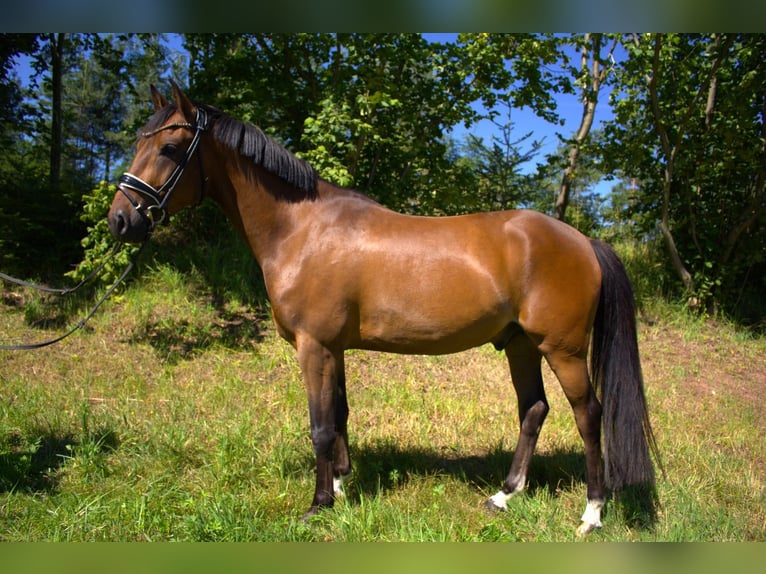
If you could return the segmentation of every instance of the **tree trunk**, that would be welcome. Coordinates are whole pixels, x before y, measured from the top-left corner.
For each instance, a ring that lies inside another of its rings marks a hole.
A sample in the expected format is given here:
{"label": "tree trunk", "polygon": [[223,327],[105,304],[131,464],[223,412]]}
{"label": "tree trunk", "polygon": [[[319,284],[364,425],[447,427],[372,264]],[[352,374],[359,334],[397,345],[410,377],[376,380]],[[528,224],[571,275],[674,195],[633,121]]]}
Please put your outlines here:
{"label": "tree trunk", "polygon": [[568,156],[568,164],[564,171],[559,192],[555,206],[555,215],[558,220],[565,221],[565,213],[568,206],[572,185],[574,178],[582,144],[589,132],[595,113],[596,101],[589,101],[585,103],[581,123],[574,141],[570,148]]}
{"label": "tree trunk", "polygon": [[[673,236],[669,221],[671,190],[675,160],[680,151],[687,125],[692,118],[703,95],[707,89],[707,100],[705,108],[705,117],[706,127],[711,123],[717,87],[717,72],[722,60],[722,54],[728,49],[732,40],[728,40],[723,51],[718,53],[709,70],[705,82],[701,83],[697,92],[686,109],[672,142],[662,118],[657,90],[657,78],[660,73],[660,54],[664,35],[656,34],[654,40],[654,50],[651,77],[647,78],[653,120],[660,139],[665,158],[662,215],[659,227],[664,239],[673,266],[687,291],[693,294],[694,288],[693,277],[683,262]],[[716,39],[716,46],[720,45],[720,39]]]}
{"label": "tree trunk", "polygon": [[[648,89],[650,97],[652,114],[656,129],[659,135],[665,159],[663,190],[662,217],[659,226],[674,269],[688,292],[693,292],[694,286],[693,277],[684,264],[677,247],[670,227],[669,218],[671,189],[675,160],[681,140],[681,135],[685,127],[685,121],[681,124],[676,142],[672,143],[663,122],[659,105],[659,97],[657,91],[657,78],[660,71],[660,53],[663,35],[657,34],[654,41],[654,53],[651,76],[648,80]],[[689,109],[693,109],[693,102]]]}
{"label": "tree trunk", "polygon": [[[610,68],[603,66],[600,59],[601,43],[601,34],[592,35],[587,33],[581,51],[581,69],[588,82],[584,78],[582,92],[583,110],[579,128],[569,150],[567,166],[564,171],[555,206],[555,216],[564,222],[581,148],[588,135],[593,124],[599,91],[602,84],[608,75]],[[615,38],[606,59],[611,58],[618,41]],[[588,58],[592,58],[592,70],[588,72]]]}
{"label": "tree trunk", "polygon": [[50,35],[52,80],[52,96],[50,166],[49,177],[51,190],[56,193],[60,188],[62,154],[62,98],[63,56],[65,37],[64,33]]}

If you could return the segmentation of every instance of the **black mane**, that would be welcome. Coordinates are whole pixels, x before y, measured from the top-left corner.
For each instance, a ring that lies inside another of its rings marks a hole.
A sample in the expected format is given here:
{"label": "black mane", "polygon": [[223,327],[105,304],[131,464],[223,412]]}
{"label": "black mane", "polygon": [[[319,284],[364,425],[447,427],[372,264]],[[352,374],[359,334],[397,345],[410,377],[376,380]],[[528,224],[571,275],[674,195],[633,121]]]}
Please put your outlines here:
{"label": "black mane", "polygon": [[[317,186],[318,174],[308,162],[299,158],[283,147],[257,127],[242,122],[209,105],[196,104],[208,114],[209,127],[215,139],[227,147],[252,160],[254,164],[258,165],[282,179],[287,183],[310,196],[315,196]],[[150,132],[164,125],[177,108],[170,104],[153,115],[144,128],[144,132]]]}

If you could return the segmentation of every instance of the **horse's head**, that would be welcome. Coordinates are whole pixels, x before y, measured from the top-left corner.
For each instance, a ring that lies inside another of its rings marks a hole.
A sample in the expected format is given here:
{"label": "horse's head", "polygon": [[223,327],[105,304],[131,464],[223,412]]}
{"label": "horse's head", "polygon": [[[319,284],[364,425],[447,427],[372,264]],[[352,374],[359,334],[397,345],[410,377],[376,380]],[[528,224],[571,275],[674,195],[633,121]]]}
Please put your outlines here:
{"label": "horse's head", "polygon": [[128,172],[120,176],[118,188],[107,217],[111,232],[117,239],[127,242],[141,242],[148,238],[155,226],[167,220],[169,216],[188,206],[199,202],[204,198],[205,184],[201,154],[199,147],[200,138],[207,126],[207,116],[203,110],[195,106],[173,82],[173,105],[152,86],[152,95],[155,111],[138,140],[136,153]]}

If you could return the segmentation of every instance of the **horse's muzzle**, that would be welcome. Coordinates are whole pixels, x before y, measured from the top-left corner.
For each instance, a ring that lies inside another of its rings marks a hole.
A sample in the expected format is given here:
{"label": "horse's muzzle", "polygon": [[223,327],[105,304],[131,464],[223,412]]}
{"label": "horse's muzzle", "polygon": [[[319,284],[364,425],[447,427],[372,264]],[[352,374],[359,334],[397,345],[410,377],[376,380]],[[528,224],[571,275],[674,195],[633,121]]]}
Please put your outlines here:
{"label": "horse's muzzle", "polygon": [[135,209],[126,210],[118,208],[111,211],[108,215],[108,223],[110,230],[114,237],[120,241],[127,243],[140,243],[144,241],[148,238],[152,227],[150,220]]}

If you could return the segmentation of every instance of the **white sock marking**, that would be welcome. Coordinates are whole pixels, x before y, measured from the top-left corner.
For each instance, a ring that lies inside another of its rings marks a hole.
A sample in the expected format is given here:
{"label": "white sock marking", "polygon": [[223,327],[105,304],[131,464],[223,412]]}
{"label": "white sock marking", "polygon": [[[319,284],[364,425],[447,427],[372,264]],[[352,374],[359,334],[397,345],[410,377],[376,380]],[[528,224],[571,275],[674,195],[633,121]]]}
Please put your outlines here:
{"label": "white sock marking", "polygon": [[343,488],[343,483],[344,477],[340,476],[338,477],[333,477],[333,489],[335,497],[341,497],[345,496]]}
{"label": "white sock marking", "polygon": [[507,494],[500,490],[494,495],[489,499],[496,507],[502,510],[507,510],[507,502],[513,495],[513,493]]}
{"label": "white sock marking", "polygon": [[594,528],[598,528],[602,527],[601,518],[601,511],[604,505],[604,500],[589,500],[581,519],[582,523],[577,530],[578,535],[583,535],[588,533]]}

